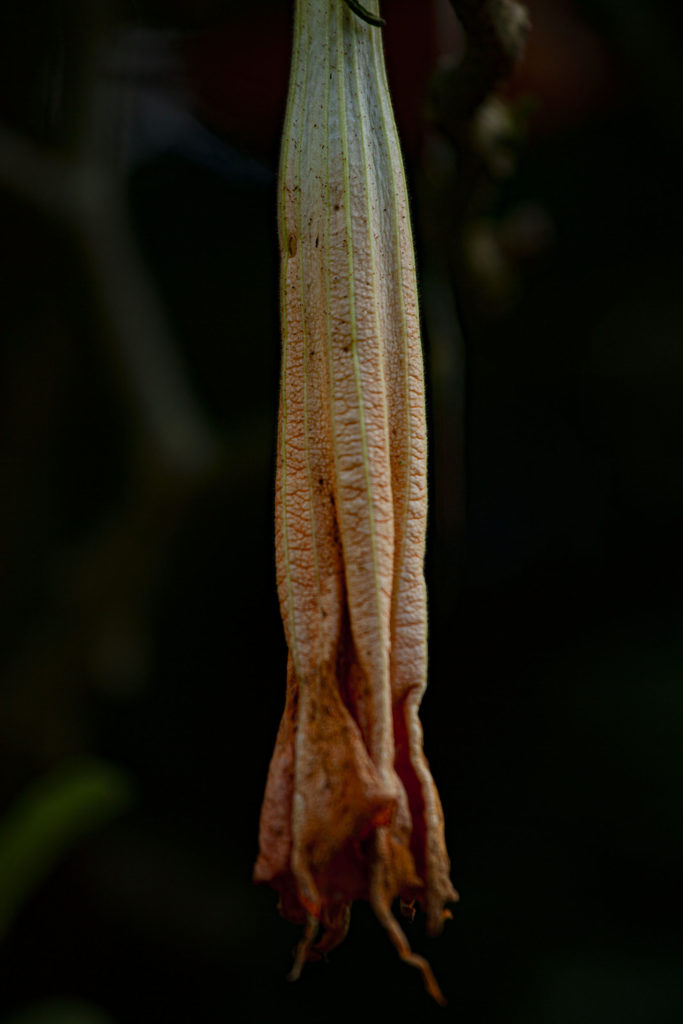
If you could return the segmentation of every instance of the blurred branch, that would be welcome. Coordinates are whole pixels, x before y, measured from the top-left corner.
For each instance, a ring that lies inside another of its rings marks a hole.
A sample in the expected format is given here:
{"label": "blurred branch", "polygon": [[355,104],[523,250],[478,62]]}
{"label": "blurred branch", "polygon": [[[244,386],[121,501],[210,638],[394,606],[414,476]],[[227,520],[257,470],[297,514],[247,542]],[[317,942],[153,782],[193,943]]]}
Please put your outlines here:
{"label": "blurred branch", "polygon": [[0,183],[45,214],[65,223],[76,233],[83,246],[101,316],[113,343],[112,353],[125,387],[128,401],[143,438],[163,462],[181,472],[205,472],[217,455],[217,445],[186,383],[185,375],[163,314],[144,267],[132,233],[120,183],[105,166],[89,158],[64,156],[42,151],[35,144],[0,126]]}
{"label": "blurred branch", "polygon": [[530,27],[529,15],[525,7],[516,0],[451,0],[451,4],[466,34],[467,40],[465,53],[461,61],[440,76],[438,82],[440,95],[435,105],[438,125],[445,133],[456,140],[461,134],[463,125],[496,87],[509,76],[521,56]]}
{"label": "blurred branch", "polygon": [[[444,556],[434,568],[444,593],[452,591],[452,579],[457,577],[465,514],[465,446],[464,437],[466,348],[457,295],[461,287],[468,297],[491,286],[490,275],[469,287],[479,268],[468,266],[471,232],[484,228],[483,212],[499,182],[514,170],[515,119],[511,110],[494,94],[497,87],[509,76],[524,47],[530,24],[527,9],[515,0],[449,0],[466,36],[463,56],[435,73],[429,95],[430,120],[439,133],[430,137],[424,151],[420,196],[420,229],[425,240],[422,274],[433,381],[432,393],[435,410],[435,520]],[[491,247],[497,276],[493,287],[500,293],[505,274],[504,257],[498,258],[498,242],[494,238]],[[485,297],[490,308],[497,306],[488,292]]]}
{"label": "blurred branch", "polygon": [[0,124],[0,185],[74,232],[80,242],[105,336],[141,445],[175,472],[203,474],[216,458],[218,445],[187,383],[186,375],[163,311],[143,263],[131,227],[122,183],[115,169],[97,150],[96,78],[103,44],[114,23],[110,0],[61,0],[54,10],[62,54],[51,100],[57,111],[59,151],[47,150]]}
{"label": "blurred branch", "polygon": [[510,74],[521,56],[530,27],[528,12],[517,0],[450,0],[467,38],[463,56],[436,73],[430,87],[430,112],[432,123],[454,146],[457,160],[457,183],[450,203],[456,224],[451,224],[452,233],[461,240],[466,235],[465,222],[472,213],[473,199],[481,208],[485,203],[494,182],[510,176],[515,166],[515,149],[521,135],[520,126],[524,111],[516,110],[496,95],[497,88]]}
{"label": "blurred branch", "polygon": [[[500,313],[516,295],[518,253],[535,255],[534,245],[543,246],[550,233],[542,212],[531,205],[510,212],[502,219],[494,214],[501,183],[515,172],[517,152],[524,134],[526,118],[531,109],[528,103],[508,103],[496,92],[521,57],[531,24],[526,8],[515,0],[450,0],[466,35],[464,54],[436,73],[430,87],[430,115],[444,142],[438,159],[442,169],[437,171],[444,209],[448,211],[441,219],[444,249],[450,250],[449,261],[465,292],[478,301],[486,316]],[[451,161],[450,175],[442,170]]]}
{"label": "blurred branch", "polygon": [[[6,697],[2,728],[4,748],[43,762],[83,744],[80,693],[91,679],[126,692],[145,674],[151,604],[171,548],[171,543],[194,500],[231,470],[253,456],[254,446],[263,449],[261,431],[251,431],[246,442],[216,437],[194,395],[165,314],[142,259],[131,224],[124,184],[114,162],[98,152],[96,82],[101,51],[115,22],[107,0],[60,0],[53,10],[59,38],[59,58],[50,53],[52,95],[42,92],[42,104],[50,104],[56,126],[51,135],[54,145],[39,145],[29,137],[28,123],[20,131],[0,124],[0,187],[74,236],[88,277],[99,331],[121,397],[133,471],[129,492],[109,513],[105,521],[91,524],[79,542],[54,551],[45,568],[48,582],[41,601],[34,605],[32,618],[4,667]],[[28,402],[25,415],[36,416]]]}

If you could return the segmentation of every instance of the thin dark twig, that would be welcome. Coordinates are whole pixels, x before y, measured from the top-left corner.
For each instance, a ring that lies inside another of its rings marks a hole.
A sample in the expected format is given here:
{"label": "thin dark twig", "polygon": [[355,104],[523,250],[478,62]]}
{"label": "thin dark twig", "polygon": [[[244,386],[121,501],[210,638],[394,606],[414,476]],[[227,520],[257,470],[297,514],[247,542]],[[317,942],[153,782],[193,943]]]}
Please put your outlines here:
{"label": "thin dark twig", "polygon": [[381,27],[386,24],[385,20],[378,15],[374,15],[358,2],[358,0],[343,0],[347,5],[360,19],[369,24],[376,27]]}

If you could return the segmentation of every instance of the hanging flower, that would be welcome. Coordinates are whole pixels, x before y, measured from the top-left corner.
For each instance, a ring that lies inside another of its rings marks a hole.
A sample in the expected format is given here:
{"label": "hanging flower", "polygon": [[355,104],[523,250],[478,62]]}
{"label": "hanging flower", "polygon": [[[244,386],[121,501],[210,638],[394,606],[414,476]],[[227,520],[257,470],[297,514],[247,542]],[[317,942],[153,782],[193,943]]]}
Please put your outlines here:
{"label": "hanging flower", "polygon": [[450,882],[440,801],[423,752],[418,710],[426,684],[426,601],[423,568],[426,516],[426,439],[423,376],[413,249],[404,174],[385,74],[381,34],[339,0],[297,0],[291,80],[281,154],[279,228],[281,250],[282,364],[276,490],[276,551],[278,594],[289,653],[286,702],[267,781],[255,878],[276,888],[284,916],[305,926],[292,974],[297,977],[306,959],[334,948],[345,936],[354,899],[368,900],[404,960],[420,968],[431,995],[443,1000],[427,961],[413,953],[390,907],[398,897],[408,915],[416,901],[426,911],[429,931],[438,932],[456,894]]}

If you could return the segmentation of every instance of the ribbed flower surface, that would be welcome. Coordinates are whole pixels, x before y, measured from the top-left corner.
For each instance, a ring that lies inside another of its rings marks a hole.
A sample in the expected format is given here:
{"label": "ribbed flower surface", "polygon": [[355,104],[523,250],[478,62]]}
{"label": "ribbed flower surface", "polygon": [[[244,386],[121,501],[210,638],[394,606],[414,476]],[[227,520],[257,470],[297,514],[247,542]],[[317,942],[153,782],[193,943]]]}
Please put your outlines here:
{"label": "ribbed flower surface", "polygon": [[419,967],[433,996],[442,999],[428,965],[411,951],[390,907],[398,896],[408,911],[415,900],[426,910],[430,931],[437,931],[446,915],[445,904],[457,897],[450,883],[440,801],[423,752],[418,709],[426,684],[426,602],[423,569],[426,516],[426,441],[423,376],[412,238],[403,168],[385,74],[380,30],[364,23],[340,0],[297,0],[291,79],[281,156],[279,230],[281,250],[282,366],[276,492],[276,553],[278,592],[289,653],[286,704],[269,773],[261,819],[259,856],[254,877],[277,888],[283,914],[306,925],[293,973],[298,974],[305,959],[334,946],[345,936],[351,903],[358,898],[369,900],[403,958]]}

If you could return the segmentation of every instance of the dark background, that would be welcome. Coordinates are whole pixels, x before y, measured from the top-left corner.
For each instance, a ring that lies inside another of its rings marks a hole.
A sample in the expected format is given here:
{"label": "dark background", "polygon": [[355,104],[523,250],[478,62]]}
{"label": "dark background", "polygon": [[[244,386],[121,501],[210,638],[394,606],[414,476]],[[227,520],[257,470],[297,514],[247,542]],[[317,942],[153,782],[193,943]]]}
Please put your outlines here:
{"label": "dark background", "polygon": [[[458,905],[440,940],[426,940],[419,920],[408,930],[412,944],[428,956],[450,1002],[445,1012],[430,1004],[416,973],[402,965],[366,907],[355,907],[349,937],[328,962],[308,967],[296,986],[285,983],[297,931],[277,916],[275,894],[251,886],[260,801],[284,695],[285,650],[275,593],[271,520],[279,351],[275,174],[289,58],[290,3],[145,2],[116,5],[11,0],[0,15],[0,226],[2,663],[0,796],[6,813],[36,781],[87,753],[120,769],[135,794],[126,809],[68,842],[24,899],[0,948],[0,1021],[40,1024],[89,1022],[346,1021],[356,1016],[521,1024],[672,1024],[683,1018],[683,935],[677,894],[683,845],[683,651],[681,571],[683,368],[681,14],[649,0],[533,0],[530,45],[504,96],[516,117],[509,164],[478,171],[463,194],[467,158],[430,123],[430,81],[463,40],[447,4],[385,0],[387,57],[416,216],[432,446],[428,582],[430,590],[430,686],[423,705],[426,750],[443,799]],[[51,198],[51,184],[80,166],[79,196],[101,166],[118,197],[79,213]],[[121,241],[113,227],[128,212],[132,239]]]}

